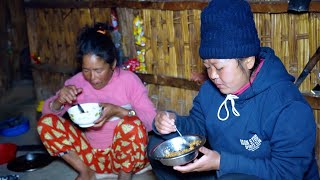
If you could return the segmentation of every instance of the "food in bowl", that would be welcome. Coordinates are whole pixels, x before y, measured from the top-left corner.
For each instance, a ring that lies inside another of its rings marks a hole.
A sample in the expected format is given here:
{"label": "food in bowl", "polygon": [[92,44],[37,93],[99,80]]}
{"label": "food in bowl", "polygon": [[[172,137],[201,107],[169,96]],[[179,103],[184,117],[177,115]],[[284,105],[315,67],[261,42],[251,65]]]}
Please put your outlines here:
{"label": "food in bowl", "polygon": [[188,163],[192,161],[197,157],[199,152],[198,149],[204,145],[206,141],[207,140],[203,137],[198,135],[187,135],[180,137],[180,136],[170,139],[161,143],[154,148],[151,152],[151,157],[155,159],[160,161],[163,164],[168,166],[172,166],[183,165]]}
{"label": "food in bowl", "polygon": [[191,144],[186,144],[186,148],[183,149],[178,151],[169,152],[164,155],[165,158],[169,158],[181,155],[191,151],[195,149],[195,148],[201,144],[201,140],[195,140],[191,142],[189,143]]}
{"label": "food in bowl", "polygon": [[84,104],[80,104],[80,105],[84,111],[83,114],[81,111],[78,106],[78,105],[73,106],[70,108],[67,111],[72,121],[78,125],[83,128],[90,127],[94,125],[94,121],[96,121],[101,116],[102,112],[102,106],[99,105],[99,103],[82,103]]}

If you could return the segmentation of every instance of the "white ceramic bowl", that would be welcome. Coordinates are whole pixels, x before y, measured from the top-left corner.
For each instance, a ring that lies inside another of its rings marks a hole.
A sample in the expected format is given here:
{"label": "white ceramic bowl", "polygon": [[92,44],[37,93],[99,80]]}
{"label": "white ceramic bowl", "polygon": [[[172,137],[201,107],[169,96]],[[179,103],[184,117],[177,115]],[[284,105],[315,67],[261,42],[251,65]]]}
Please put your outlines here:
{"label": "white ceramic bowl", "polygon": [[96,121],[101,116],[102,112],[102,107],[97,103],[82,103],[84,104],[80,104],[84,111],[82,114],[77,105],[73,106],[70,108],[67,111],[72,121],[80,126],[84,128],[89,127],[94,125],[94,121]]}

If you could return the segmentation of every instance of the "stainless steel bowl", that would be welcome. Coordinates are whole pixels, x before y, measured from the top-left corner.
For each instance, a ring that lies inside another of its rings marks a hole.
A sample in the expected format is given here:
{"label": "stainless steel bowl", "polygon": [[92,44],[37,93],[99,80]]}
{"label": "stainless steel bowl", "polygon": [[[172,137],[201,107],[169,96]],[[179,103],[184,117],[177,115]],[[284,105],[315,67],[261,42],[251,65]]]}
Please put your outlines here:
{"label": "stainless steel bowl", "polygon": [[[180,137],[180,136],[170,139],[161,143],[154,148],[151,152],[151,157],[155,159],[160,161],[163,164],[168,166],[172,166],[183,165],[188,163],[195,159],[198,155],[198,149],[204,145],[206,141],[207,140],[203,137],[198,135],[187,135]],[[190,148],[190,143],[195,142],[193,141],[200,140],[200,143],[197,145],[191,150],[182,154],[175,156],[171,157],[167,157],[169,153],[173,153],[177,152]]]}

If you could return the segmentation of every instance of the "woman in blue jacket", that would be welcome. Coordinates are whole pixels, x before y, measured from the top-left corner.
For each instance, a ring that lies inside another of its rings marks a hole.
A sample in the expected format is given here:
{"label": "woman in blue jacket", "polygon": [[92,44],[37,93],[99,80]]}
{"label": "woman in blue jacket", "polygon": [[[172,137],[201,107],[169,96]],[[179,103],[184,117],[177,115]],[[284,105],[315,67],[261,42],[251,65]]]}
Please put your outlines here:
{"label": "woman in blue jacket", "polygon": [[197,134],[205,136],[209,144],[208,148],[202,147],[199,151],[204,155],[195,161],[184,166],[167,167],[150,157],[152,167],[158,179],[210,179],[216,178],[246,179],[319,179],[319,174],[314,152],[316,133],[316,127],[312,109],[294,84],[294,77],[289,74],[280,60],[271,48],[261,47],[250,6],[245,0],[212,0],[201,14],[201,42],[199,52],[207,71],[209,79],[203,83],[198,94],[195,98],[189,116],[182,116],[172,113],[168,117],[165,112],[160,112],[156,115],[153,125],[155,135],[151,137],[148,147],[149,152],[158,144],[167,139],[177,136],[176,127],[184,134]]}

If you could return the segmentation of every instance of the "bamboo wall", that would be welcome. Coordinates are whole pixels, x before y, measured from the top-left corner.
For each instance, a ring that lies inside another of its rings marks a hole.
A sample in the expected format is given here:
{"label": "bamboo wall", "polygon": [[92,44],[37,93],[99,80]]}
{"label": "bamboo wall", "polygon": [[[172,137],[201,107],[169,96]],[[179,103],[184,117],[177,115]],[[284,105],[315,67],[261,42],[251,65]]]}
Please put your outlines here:
{"label": "bamboo wall", "polygon": [[[200,28],[200,16],[201,8],[192,9],[172,10],[164,9],[165,5],[161,6],[156,4],[155,8],[146,8],[143,4],[138,7],[117,7],[118,18],[120,26],[120,31],[123,37],[122,45],[125,56],[132,58],[136,56],[136,46],[134,42],[132,23],[134,17],[138,15],[143,19],[145,36],[147,40],[146,45],[146,59],[147,73],[160,77],[164,76],[190,80],[192,72],[202,72],[203,68],[202,63],[198,55]],[[110,21],[110,7],[82,7],[40,8],[26,7],[26,14],[30,51],[37,54],[41,59],[41,64],[33,64],[33,75],[37,98],[41,100],[45,99],[61,88],[64,81],[74,73],[77,65],[75,59],[75,38],[78,30],[86,24]],[[282,60],[290,73],[296,77],[300,74],[308,61],[320,45],[320,12],[314,12],[298,14],[260,12],[255,12],[254,16],[262,46],[271,46]],[[197,88],[181,88],[173,82],[166,84],[151,83],[147,85],[150,97],[159,110],[168,109],[174,110],[181,114],[187,114],[192,105],[193,98],[197,93]],[[304,81],[300,88],[301,92],[309,92],[318,82],[319,62],[311,73]],[[315,104],[315,113],[318,132],[317,137],[317,158],[320,159],[320,122],[319,105]]]}
{"label": "bamboo wall", "polygon": [[0,55],[1,59],[0,62],[0,99],[9,89],[12,85],[12,82],[16,80],[20,80],[24,78],[24,75],[21,71],[21,65],[23,60],[21,58],[21,53],[28,45],[25,15],[24,13],[23,0],[12,0],[10,1],[0,1]]}
{"label": "bamboo wall", "polygon": [[52,94],[61,88],[65,80],[70,77],[70,75],[74,73],[77,66],[77,63],[75,59],[75,46],[76,36],[81,27],[94,22],[106,22],[110,16],[110,9],[107,8],[101,9],[96,8],[92,9],[59,9],[48,8],[44,9],[26,9],[28,34],[30,47],[30,52],[35,54],[40,57],[41,64],[34,64],[33,76],[37,99],[42,100],[54,95]]}

